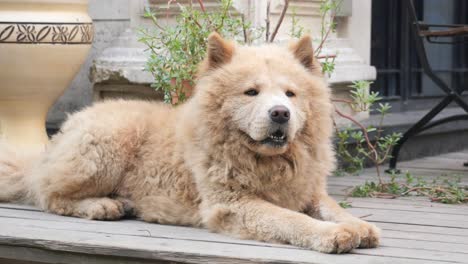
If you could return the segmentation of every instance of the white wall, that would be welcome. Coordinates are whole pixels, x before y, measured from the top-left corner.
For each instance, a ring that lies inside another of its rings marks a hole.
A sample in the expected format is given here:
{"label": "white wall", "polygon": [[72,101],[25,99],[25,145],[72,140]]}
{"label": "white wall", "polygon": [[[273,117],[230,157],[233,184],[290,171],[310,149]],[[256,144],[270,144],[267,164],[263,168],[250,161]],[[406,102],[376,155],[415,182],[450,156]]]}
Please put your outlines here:
{"label": "white wall", "polygon": [[343,38],[347,38],[351,41],[351,45],[364,61],[366,64],[370,64],[371,44],[371,8],[372,0],[352,0],[352,15],[348,17],[340,18],[338,22],[338,36]]}

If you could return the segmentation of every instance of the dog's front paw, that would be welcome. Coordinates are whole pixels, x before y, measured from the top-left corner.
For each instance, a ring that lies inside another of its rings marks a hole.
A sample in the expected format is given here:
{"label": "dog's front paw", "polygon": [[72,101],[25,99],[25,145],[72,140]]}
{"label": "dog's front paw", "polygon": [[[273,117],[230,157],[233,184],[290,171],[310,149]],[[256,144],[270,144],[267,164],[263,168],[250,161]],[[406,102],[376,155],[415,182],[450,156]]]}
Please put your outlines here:
{"label": "dog's front paw", "polygon": [[380,229],[376,226],[373,224],[367,222],[360,219],[353,219],[353,221],[347,223],[353,226],[357,231],[359,235],[360,239],[359,249],[360,248],[374,248],[378,246],[380,242]]}
{"label": "dog's front paw", "polygon": [[347,224],[341,223],[343,224],[334,224],[329,226],[322,231],[317,238],[313,239],[312,244],[312,248],[319,251],[327,253],[344,253],[349,252],[353,249],[359,246],[360,242],[360,238],[358,233],[356,229],[352,226]]}

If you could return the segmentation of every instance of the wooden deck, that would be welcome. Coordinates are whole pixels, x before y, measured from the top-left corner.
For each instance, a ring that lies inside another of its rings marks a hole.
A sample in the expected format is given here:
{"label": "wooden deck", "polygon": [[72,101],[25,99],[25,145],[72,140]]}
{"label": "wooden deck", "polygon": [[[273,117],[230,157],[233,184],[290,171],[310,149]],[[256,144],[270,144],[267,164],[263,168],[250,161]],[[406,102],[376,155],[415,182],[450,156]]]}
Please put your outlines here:
{"label": "wooden deck", "polygon": [[[133,220],[110,222],[91,221],[82,219],[58,216],[41,212],[35,208],[8,204],[0,204],[0,263],[172,263],[176,262],[191,263],[377,263],[468,263],[468,205],[448,205],[433,203],[422,197],[407,197],[395,199],[347,198],[353,207],[348,209],[352,213],[376,224],[382,229],[382,246],[376,249],[358,249],[347,255],[329,255],[289,246],[234,239],[199,229],[151,224]],[[468,158],[468,151],[466,151],[401,163],[401,167],[409,170],[414,174],[431,178],[444,174],[456,174],[464,177],[462,182],[468,185],[468,169],[462,165]],[[338,200],[342,200],[349,187],[373,178],[373,170],[367,170],[362,176],[331,177],[329,181],[329,190]]]}

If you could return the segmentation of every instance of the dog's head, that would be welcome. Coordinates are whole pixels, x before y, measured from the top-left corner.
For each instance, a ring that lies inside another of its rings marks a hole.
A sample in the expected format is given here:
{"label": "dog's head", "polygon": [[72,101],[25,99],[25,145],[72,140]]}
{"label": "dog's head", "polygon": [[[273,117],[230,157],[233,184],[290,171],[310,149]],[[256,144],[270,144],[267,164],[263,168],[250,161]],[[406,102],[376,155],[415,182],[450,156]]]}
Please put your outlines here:
{"label": "dog's head", "polygon": [[247,46],[238,46],[221,38],[218,34],[214,33],[208,39],[208,52],[207,57],[200,67],[197,95],[207,110],[211,112],[208,118],[213,127],[222,127],[225,133],[230,133],[241,139],[239,143],[245,145],[254,152],[265,155],[277,155],[286,152],[291,143],[303,134],[306,127],[311,125],[320,126],[324,115],[329,115],[329,104],[328,89],[322,78],[320,65],[315,58],[310,37],[305,37],[287,47],[268,45],[255,47]]}

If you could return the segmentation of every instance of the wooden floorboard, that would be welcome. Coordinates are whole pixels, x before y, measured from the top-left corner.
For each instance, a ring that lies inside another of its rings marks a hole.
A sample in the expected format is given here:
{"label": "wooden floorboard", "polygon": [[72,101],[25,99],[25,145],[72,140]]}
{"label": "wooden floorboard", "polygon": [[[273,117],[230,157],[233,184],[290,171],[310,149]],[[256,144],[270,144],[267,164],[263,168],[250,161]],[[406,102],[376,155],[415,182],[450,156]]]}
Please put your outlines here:
{"label": "wooden floorboard", "polygon": [[[408,259],[403,263],[424,263],[421,261],[437,261],[456,262],[463,259],[461,254],[452,254],[448,259],[444,259],[439,253],[427,250],[421,250],[411,256],[410,250],[387,247],[371,250],[357,250],[355,254],[343,256],[329,255],[307,250],[295,248],[279,248],[267,246],[255,246],[251,245],[188,240],[153,237],[132,236],[92,233],[64,230],[51,230],[34,227],[28,228],[19,227],[1,231],[0,244],[7,244],[11,246],[38,248],[64,252],[72,252],[84,254],[109,255],[145,259],[151,259],[195,263],[258,263],[262,262],[277,263],[360,263],[364,262],[387,263],[396,259]],[[387,257],[391,258],[384,261]]]}
{"label": "wooden floorboard", "polygon": [[[450,205],[430,202],[426,197],[401,197],[396,199],[354,198],[345,196],[352,187],[370,180],[375,180],[375,171],[367,168],[361,176],[329,177],[329,192],[339,200],[347,200],[353,207],[346,209],[355,216],[374,223],[382,230],[382,246],[375,249],[356,249],[351,254],[341,255],[329,255],[281,244],[271,244],[248,240],[241,240],[209,232],[203,229],[153,224],[130,219],[112,222],[94,221],[45,213],[33,206],[10,204],[0,204],[0,260],[13,259],[28,261],[58,263],[121,263],[131,264],[180,262],[185,263],[344,263],[348,264],[367,263],[468,263],[468,204]],[[415,176],[421,176],[428,181],[444,175],[460,175],[463,184],[468,183],[468,170],[460,165],[468,156],[468,151],[439,155],[441,156],[401,163],[403,169],[408,170]]]}
{"label": "wooden floorboard", "polygon": [[[385,242],[388,238],[406,240],[423,241],[438,242],[442,242],[449,243],[452,245],[462,245],[463,249],[468,249],[467,244],[468,246],[468,241],[461,239],[459,235],[437,234],[430,233],[424,232],[412,232],[402,231],[398,230],[398,231],[382,228],[384,232],[382,234],[383,239]],[[379,226],[383,227],[383,224],[379,224]],[[405,244],[404,242],[401,243]]]}

